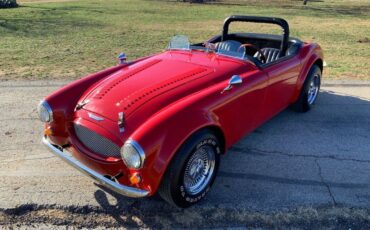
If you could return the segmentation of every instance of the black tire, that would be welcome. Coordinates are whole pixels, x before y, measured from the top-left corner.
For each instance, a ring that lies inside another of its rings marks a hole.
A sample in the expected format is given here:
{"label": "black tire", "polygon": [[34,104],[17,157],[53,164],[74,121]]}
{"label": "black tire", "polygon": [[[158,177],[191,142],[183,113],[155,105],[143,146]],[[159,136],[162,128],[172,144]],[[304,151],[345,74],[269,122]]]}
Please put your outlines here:
{"label": "black tire", "polygon": [[[291,107],[294,111],[299,112],[306,112],[310,110],[314,105],[320,90],[322,72],[319,66],[317,65],[313,65],[310,70],[306,78],[297,101],[291,105]],[[310,100],[309,94],[310,90],[310,85],[313,80],[315,85],[316,83],[318,87],[317,95],[313,98],[313,100]]]}
{"label": "black tire", "polygon": [[[191,136],[182,146],[173,158],[164,175],[160,186],[158,190],[160,196],[166,201],[175,206],[183,208],[188,207],[202,200],[208,192],[214,181],[219,167],[220,158],[220,154],[222,150],[220,142],[214,134],[209,129],[204,129]],[[185,170],[189,171],[189,163],[195,153],[205,149],[214,151],[214,164],[213,173],[209,173],[210,177],[208,178],[207,183],[204,183],[204,188],[194,194],[188,192],[184,183]]]}

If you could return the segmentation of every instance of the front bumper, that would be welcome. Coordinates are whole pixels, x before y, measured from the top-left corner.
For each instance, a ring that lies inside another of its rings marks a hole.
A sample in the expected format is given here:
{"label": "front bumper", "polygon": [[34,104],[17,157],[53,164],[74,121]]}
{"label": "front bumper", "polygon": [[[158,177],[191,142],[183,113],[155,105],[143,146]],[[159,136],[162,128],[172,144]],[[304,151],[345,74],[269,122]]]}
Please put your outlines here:
{"label": "front bumper", "polygon": [[81,172],[91,177],[97,182],[102,185],[116,192],[125,196],[137,198],[144,197],[148,196],[149,191],[123,185],[122,185],[107,178],[97,172],[86,166],[72,156],[69,152],[61,150],[49,142],[49,140],[45,137],[43,137],[42,141],[48,148],[51,152]]}

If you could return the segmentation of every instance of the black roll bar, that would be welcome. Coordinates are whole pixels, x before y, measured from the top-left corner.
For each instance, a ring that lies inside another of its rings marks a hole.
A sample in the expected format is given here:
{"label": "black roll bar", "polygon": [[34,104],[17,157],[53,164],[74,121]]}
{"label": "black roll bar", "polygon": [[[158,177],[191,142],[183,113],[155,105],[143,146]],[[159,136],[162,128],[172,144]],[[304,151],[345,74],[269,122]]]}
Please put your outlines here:
{"label": "black roll bar", "polygon": [[281,49],[280,56],[284,56],[288,47],[289,33],[289,27],[288,23],[284,19],[273,17],[248,16],[233,15],[227,18],[226,18],[224,22],[222,36],[221,41],[223,41],[227,39],[228,35],[229,25],[230,23],[235,21],[246,22],[265,23],[270,24],[274,24],[278,25],[282,27],[284,32],[283,37],[281,44],[280,51]]}

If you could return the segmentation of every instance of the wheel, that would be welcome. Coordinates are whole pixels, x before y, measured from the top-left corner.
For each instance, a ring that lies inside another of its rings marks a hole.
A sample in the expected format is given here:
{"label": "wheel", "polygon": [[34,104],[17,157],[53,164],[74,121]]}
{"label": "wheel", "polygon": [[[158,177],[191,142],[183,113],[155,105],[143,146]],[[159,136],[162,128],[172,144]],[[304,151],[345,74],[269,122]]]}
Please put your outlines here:
{"label": "wheel", "polygon": [[319,93],[321,81],[322,72],[319,66],[315,65],[313,65],[310,70],[307,76],[301,91],[299,97],[295,103],[291,106],[293,110],[297,111],[298,112],[306,112],[310,110],[313,106],[316,100]]}
{"label": "wheel", "polygon": [[198,132],[189,138],[175,155],[165,173],[158,191],[160,196],[166,201],[171,204],[183,208],[188,207],[202,200],[208,192],[215,179],[219,166],[221,149],[222,149],[219,141],[213,133],[206,129]]}

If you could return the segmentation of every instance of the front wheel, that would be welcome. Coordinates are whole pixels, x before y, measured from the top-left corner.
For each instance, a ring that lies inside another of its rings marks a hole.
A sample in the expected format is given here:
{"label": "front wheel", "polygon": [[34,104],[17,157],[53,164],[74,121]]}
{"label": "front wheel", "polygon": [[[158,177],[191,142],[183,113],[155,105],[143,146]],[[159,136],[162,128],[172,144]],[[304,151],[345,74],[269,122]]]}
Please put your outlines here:
{"label": "front wheel", "polygon": [[186,141],[174,157],[169,166],[162,180],[162,182],[158,191],[162,198],[171,204],[180,207],[188,207],[202,200],[208,192],[215,179],[218,170],[220,158],[221,148],[219,141],[215,135],[207,130],[202,130],[194,135]]}
{"label": "front wheel", "polygon": [[312,108],[317,98],[320,89],[322,72],[319,66],[315,65],[313,65],[310,70],[307,76],[303,86],[300,93],[298,100],[292,105],[293,110],[297,111],[298,112],[306,112]]}

